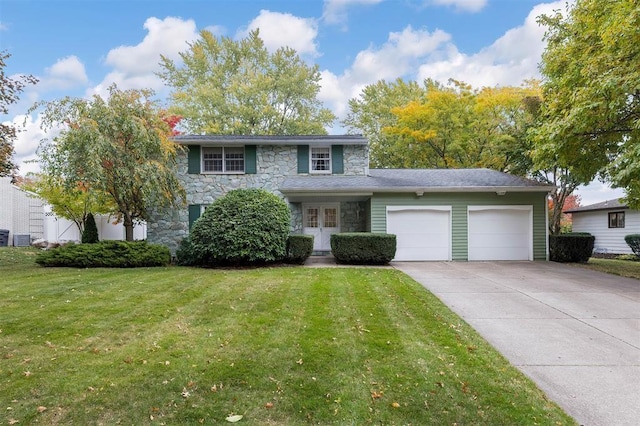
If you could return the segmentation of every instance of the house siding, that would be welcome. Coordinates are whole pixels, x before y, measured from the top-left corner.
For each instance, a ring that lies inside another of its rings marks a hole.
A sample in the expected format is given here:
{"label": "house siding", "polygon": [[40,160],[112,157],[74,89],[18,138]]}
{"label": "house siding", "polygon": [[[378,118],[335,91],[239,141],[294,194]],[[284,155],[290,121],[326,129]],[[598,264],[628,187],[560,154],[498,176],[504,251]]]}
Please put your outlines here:
{"label": "house siding", "polygon": [[492,193],[468,193],[426,193],[420,197],[412,193],[402,194],[386,193],[374,194],[371,199],[371,232],[386,232],[386,206],[451,206],[452,234],[452,259],[460,261],[468,260],[468,206],[493,205],[533,205],[533,252],[534,260],[547,260],[546,223],[546,193],[508,193],[502,196]]}
{"label": "house siding", "polygon": [[11,183],[11,177],[2,177],[0,180],[0,213],[0,229],[4,229],[9,230],[9,234],[8,245],[13,245],[14,235],[30,235],[31,240],[43,238],[44,234],[44,212],[42,200],[31,194],[24,191]]}
{"label": "house siding", "polygon": [[[636,210],[624,209],[616,208],[618,209],[592,211],[572,213],[572,218],[573,224],[571,229],[575,232],[588,232],[595,236],[594,252],[599,253],[632,254],[633,252],[624,240],[625,235],[640,233],[640,211]],[[608,228],[608,213],[625,211],[625,228]]]}
{"label": "house siding", "polygon": [[[288,176],[304,173],[304,167],[300,169],[299,158],[305,157],[308,171],[308,156],[302,155],[306,146],[284,145],[255,145],[255,170],[252,164],[246,174],[207,174],[199,173],[201,147],[194,145],[177,156],[177,175],[186,192],[186,205],[177,209],[152,211],[147,230],[147,237],[150,242],[167,245],[173,253],[177,249],[181,240],[188,235],[190,222],[189,205],[209,205],[221,196],[234,189],[243,188],[259,188],[264,189],[284,198],[278,189]],[[364,175],[366,170],[368,147],[364,145],[342,145],[343,172],[344,175]],[[291,204],[290,209],[292,213],[291,231],[300,233],[302,229],[302,221],[301,206]],[[254,146],[250,146],[250,157],[253,157]],[[193,209],[190,220],[193,221]]]}

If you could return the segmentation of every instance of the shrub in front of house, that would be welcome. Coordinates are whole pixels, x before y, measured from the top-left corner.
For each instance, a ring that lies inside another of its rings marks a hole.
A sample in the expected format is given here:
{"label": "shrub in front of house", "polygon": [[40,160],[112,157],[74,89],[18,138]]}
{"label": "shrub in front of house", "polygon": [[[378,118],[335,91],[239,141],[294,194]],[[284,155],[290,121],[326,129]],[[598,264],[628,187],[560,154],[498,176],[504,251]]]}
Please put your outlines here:
{"label": "shrub in front of house", "polygon": [[595,237],[588,233],[568,233],[570,234],[549,235],[549,253],[551,261],[567,263],[568,262],[587,262],[592,255],[595,241]]}
{"label": "shrub in front of house", "polygon": [[97,226],[93,214],[89,213],[87,217],[85,225],[82,233],[81,240],[82,243],[95,243],[99,242],[99,238]]}
{"label": "shrub in front of house", "polygon": [[208,266],[226,266],[258,265],[284,261],[286,257],[290,223],[290,211],[285,201],[276,195],[265,190],[251,188],[232,190],[209,206],[198,220],[193,224],[186,247],[181,248],[183,253],[189,250],[195,265]]}
{"label": "shrub in front of house", "polygon": [[332,253],[338,263],[351,264],[358,264],[381,265],[389,263],[395,257],[396,249],[396,237],[394,234],[374,233],[338,233],[332,235],[330,240]]}
{"label": "shrub in front of house", "polygon": [[631,249],[636,256],[640,257],[640,234],[629,234],[624,237],[627,244]]}
{"label": "shrub in front of house", "polygon": [[156,244],[150,244],[145,241],[128,242],[124,241],[104,241],[91,244],[79,244],[71,243],[39,253],[35,260],[39,265],[47,267],[73,267],[80,268],[103,267],[125,268],[138,267],[165,266],[169,264],[171,260],[169,249],[164,246]]}
{"label": "shrub in front of house", "polygon": [[305,235],[297,234],[295,235],[289,235],[287,242],[287,257],[286,259],[287,263],[296,264],[303,264],[309,257],[312,253],[314,240],[312,235]]}

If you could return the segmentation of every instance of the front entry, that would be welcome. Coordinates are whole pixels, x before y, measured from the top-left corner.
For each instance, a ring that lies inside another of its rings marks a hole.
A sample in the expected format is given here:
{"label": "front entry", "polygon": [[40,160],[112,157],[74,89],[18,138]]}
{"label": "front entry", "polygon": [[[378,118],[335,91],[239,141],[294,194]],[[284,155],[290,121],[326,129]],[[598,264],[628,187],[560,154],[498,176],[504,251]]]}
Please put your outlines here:
{"label": "front entry", "polygon": [[331,234],[340,232],[339,215],[339,204],[307,205],[306,203],[303,207],[303,220],[304,222],[303,233],[309,235],[313,235],[314,239],[313,251],[331,251],[330,238]]}

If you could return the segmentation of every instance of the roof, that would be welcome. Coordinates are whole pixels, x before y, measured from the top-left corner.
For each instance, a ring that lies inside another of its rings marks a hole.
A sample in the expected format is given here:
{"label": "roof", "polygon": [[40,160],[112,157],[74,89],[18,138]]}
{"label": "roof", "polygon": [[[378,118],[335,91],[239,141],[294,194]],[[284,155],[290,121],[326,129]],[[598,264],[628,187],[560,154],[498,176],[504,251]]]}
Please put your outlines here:
{"label": "roof", "polygon": [[294,136],[270,135],[259,136],[255,135],[179,135],[171,138],[175,142],[184,145],[244,145],[248,144],[255,145],[305,145],[314,144],[367,145],[369,141],[361,135],[298,135]]}
{"label": "roof", "polygon": [[549,192],[554,187],[536,181],[488,169],[371,169],[367,176],[321,175],[293,176],[287,178],[279,188],[282,193],[296,193],[317,191],[350,193],[375,192],[491,192],[495,191],[542,192]]}
{"label": "roof", "polygon": [[603,210],[618,209],[628,209],[628,206],[624,203],[621,202],[621,199],[613,199],[585,206],[578,207],[573,209],[566,210],[564,213],[578,213],[583,212]]}

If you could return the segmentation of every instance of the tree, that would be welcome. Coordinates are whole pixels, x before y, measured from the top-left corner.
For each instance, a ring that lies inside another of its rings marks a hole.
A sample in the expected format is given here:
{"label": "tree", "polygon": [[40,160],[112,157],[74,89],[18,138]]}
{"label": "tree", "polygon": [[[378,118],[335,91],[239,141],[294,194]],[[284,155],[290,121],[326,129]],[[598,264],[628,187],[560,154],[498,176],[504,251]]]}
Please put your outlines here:
{"label": "tree", "polygon": [[[549,222],[550,226],[555,223],[559,223],[559,229],[550,229],[551,235],[558,235],[556,234],[571,232],[572,228],[572,217],[571,213],[563,213],[564,211],[580,207],[581,197],[575,194],[571,194],[565,198],[564,203],[559,210],[555,208],[553,199],[548,199]],[[562,212],[559,220],[557,220],[552,216],[558,211]]]}
{"label": "tree", "polygon": [[113,212],[117,210],[112,198],[107,193],[89,189],[83,182],[79,182],[74,186],[65,184],[61,177],[41,173],[33,175],[22,187],[26,190],[35,193],[49,204],[53,213],[57,216],[73,221],[81,235],[83,234],[88,217],[91,212],[98,214],[105,214]]}
{"label": "tree", "polygon": [[325,126],[331,125],[335,117],[328,109],[322,108],[317,96],[320,89],[320,74],[317,66],[308,66],[292,48],[281,48],[273,53],[268,52],[256,29],[244,39],[236,41],[226,37],[217,38],[207,30],[200,32],[201,39],[189,45],[188,50],[180,54],[183,64],[179,67],[174,61],[163,56],[161,62],[162,71],[158,74],[167,85],[173,88],[171,111],[183,117],[182,126],[191,133],[255,135],[279,135],[326,134]]}
{"label": "tree", "polygon": [[150,208],[180,205],[184,203],[184,191],[175,175],[176,157],[178,146],[169,140],[170,128],[163,120],[157,102],[150,100],[154,92],[147,90],[133,90],[121,91],[114,85],[108,88],[109,96],[108,101],[96,95],[90,100],[67,97],[63,99],[43,104],[45,108],[42,114],[44,127],[63,126],[63,130],[53,141],[44,140],[39,149],[43,173],[62,179],[67,190],[81,184],[91,191],[106,193],[114,204],[116,217],[123,222],[127,241],[133,240],[133,227],[136,221],[147,219]]}
{"label": "tree", "polygon": [[347,128],[349,133],[360,133],[369,140],[370,150],[370,166],[376,168],[384,168],[397,167],[405,153],[397,149],[397,137],[383,132],[382,128],[394,126],[397,122],[397,117],[392,112],[393,108],[404,106],[413,101],[419,102],[425,95],[425,88],[412,81],[406,82],[400,78],[393,82],[388,82],[381,80],[376,83],[366,86],[358,96],[349,100],[349,112],[342,123]]}
{"label": "tree", "polygon": [[87,217],[86,224],[81,236],[81,242],[84,243],[91,243],[91,244],[99,242],[99,238],[97,226],[94,217],[92,213],[90,212]]}
{"label": "tree", "polygon": [[589,182],[598,174],[609,177],[613,185],[625,188],[629,206],[640,208],[640,83],[640,44],[638,36],[640,25],[640,11],[636,0],[577,0],[573,6],[568,6],[564,15],[558,11],[554,14],[539,16],[539,22],[547,27],[545,38],[547,45],[540,68],[544,81],[543,85],[545,102],[542,111],[542,123],[536,134],[536,151],[554,152],[561,164],[565,164],[578,180]]}
{"label": "tree", "polygon": [[[10,105],[14,104],[19,100],[19,96],[28,84],[36,84],[39,80],[31,75],[20,75],[14,79],[5,75],[6,60],[12,56],[4,51],[0,51],[0,115],[7,115]],[[13,125],[0,123],[0,176],[5,176],[13,174],[17,171],[17,167],[13,162],[14,147],[13,144],[16,138],[17,129]]]}

